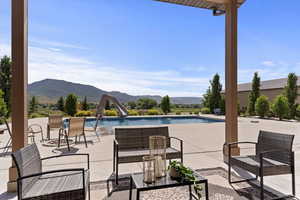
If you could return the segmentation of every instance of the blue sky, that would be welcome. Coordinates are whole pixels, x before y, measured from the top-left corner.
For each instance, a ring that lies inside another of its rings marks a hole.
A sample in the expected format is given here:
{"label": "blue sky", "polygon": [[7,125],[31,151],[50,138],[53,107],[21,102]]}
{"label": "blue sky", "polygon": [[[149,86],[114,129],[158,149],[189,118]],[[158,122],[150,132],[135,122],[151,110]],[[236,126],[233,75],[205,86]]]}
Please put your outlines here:
{"label": "blue sky", "polygon": [[[204,93],[213,74],[219,73],[224,81],[224,16],[215,17],[207,10],[169,4],[148,0],[29,0],[29,83],[47,78],[54,78],[94,85],[99,88],[110,91],[115,90],[129,93],[134,95],[151,94],[178,96],[199,96]],[[290,72],[300,73],[300,25],[299,0],[289,0],[289,4],[284,4],[280,1],[268,0],[248,0],[239,11],[239,83],[251,81],[254,72],[258,71],[261,76],[262,80],[285,77]],[[0,57],[4,54],[10,54],[10,0],[0,0]]]}

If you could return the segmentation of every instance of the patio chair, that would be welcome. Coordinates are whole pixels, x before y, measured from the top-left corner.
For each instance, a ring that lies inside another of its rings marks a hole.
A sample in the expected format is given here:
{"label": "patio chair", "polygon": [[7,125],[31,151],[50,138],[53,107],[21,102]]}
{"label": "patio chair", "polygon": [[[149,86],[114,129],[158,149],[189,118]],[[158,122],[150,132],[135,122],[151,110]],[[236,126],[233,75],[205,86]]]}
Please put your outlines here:
{"label": "patio chair", "polygon": [[80,141],[80,137],[83,136],[85,144],[86,148],[87,147],[87,143],[85,133],[85,128],[84,130],[85,124],[85,118],[75,117],[71,117],[69,120],[69,124],[67,130],[61,131],[59,132],[58,147],[60,147],[60,144],[61,136],[64,136],[68,147],[69,152],[70,151],[69,140],[70,137],[75,137],[75,145],[77,142],[77,138],[78,136]]}
{"label": "patio chair", "polygon": [[52,129],[55,129],[59,131],[64,128],[63,123],[63,116],[61,115],[49,115],[48,119],[47,130],[47,138],[48,140],[52,139],[50,137],[50,133]]}
{"label": "patio chair", "polygon": [[[41,159],[40,154],[36,144],[32,144],[21,149],[13,153],[12,157],[18,172],[17,184],[18,192],[18,200],[39,200],[85,200],[87,195],[90,200],[90,187],[89,154],[67,154],[42,158]],[[62,169],[49,171],[42,171],[43,165],[43,161],[55,158],[65,157],[66,156],[85,156],[87,160],[87,169],[83,168]]]}
{"label": "patio chair", "polygon": [[35,144],[35,138],[37,134],[40,134],[41,135],[41,139],[42,143],[44,141],[43,130],[41,126],[42,125],[36,124],[31,124],[28,128],[27,133],[28,131],[28,137],[31,138],[33,144],[34,142]]}
{"label": "patio chair", "polygon": [[[262,200],[264,199],[264,176],[270,176],[288,174],[292,174],[292,192],[295,197],[295,168],[294,153],[292,150],[294,135],[290,135],[286,134],[276,133],[265,131],[260,131],[257,143],[253,142],[238,142],[227,144],[228,146],[229,159],[228,160],[228,178],[230,184],[235,183],[246,181],[255,180],[260,176],[260,185],[261,193],[260,195]],[[238,144],[256,144],[256,155],[240,156],[231,156],[231,147]],[[246,179],[238,181],[231,181],[231,166],[236,166],[251,173],[257,177],[250,179]],[[286,196],[291,198],[291,195]]]}

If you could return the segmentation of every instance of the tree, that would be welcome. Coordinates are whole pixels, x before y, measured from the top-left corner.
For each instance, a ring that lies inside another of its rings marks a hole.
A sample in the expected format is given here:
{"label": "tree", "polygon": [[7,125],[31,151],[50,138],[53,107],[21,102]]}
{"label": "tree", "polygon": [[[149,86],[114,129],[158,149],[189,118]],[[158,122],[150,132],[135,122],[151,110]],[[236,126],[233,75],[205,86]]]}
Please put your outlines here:
{"label": "tree", "polygon": [[137,105],[136,106],[136,102],[132,101],[130,101],[127,103],[130,108],[131,109],[135,109]]}
{"label": "tree", "polygon": [[255,72],[254,75],[252,82],[252,90],[249,95],[248,100],[248,112],[250,115],[254,115],[255,113],[255,104],[257,99],[260,95],[260,77],[258,76],[258,72]]}
{"label": "tree", "polygon": [[7,116],[10,114],[11,110],[10,94],[11,90],[11,80],[12,76],[11,71],[11,60],[8,56],[4,56],[0,61],[0,89],[2,90],[3,94],[3,98],[5,103],[7,107]]}
{"label": "tree", "polygon": [[66,99],[65,106],[65,111],[68,115],[73,116],[76,114],[77,110],[77,97],[73,94],[69,94]]}
{"label": "tree", "polygon": [[166,114],[170,112],[171,112],[171,108],[170,110],[171,105],[169,96],[167,96],[169,95],[165,96],[162,98],[160,106],[161,106],[162,111]]}
{"label": "tree", "polygon": [[264,118],[267,114],[269,112],[270,108],[268,97],[267,97],[263,95],[259,97],[256,101],[255,106],[255,110],[256,114],[262,118]]}
{"label": "tree", "polygon": [[295,73],[290,73],[288,76],[287,84],[285,88],[284,95],[287,97],[289,106],[289,117],[293,119],[294,119],[296,112],[296,107],[295,102],[297,98],[298,95],[297,90],[297,77]]}
{"label": "tree", "polygon": [[64,102],[64,98],[61,96],[57,102],[56,106],[57,104],[57,109],[63,112],[64,112],[64,108],[65,104]]}
{"label": "tree", "polygon": [[86,111],[89,110],[89,106],[87,102],[87,97],[85,96],[83,101],[81,103],[81,109]]}
{"label": "tree", "polygon": [[142,99],[138,99],[137,103],[139,108],[144,109],[151,109],[156,106],[157,106],[157,102],[155,100],[148,98],[140,98]]}
{"label": "tree", "polygon": [[280,120],[281,120],[287,115],[289,111],[289,107],[288,100],[284,95],[280,95],[276,97],[274,103],[272,107],[272,109],[274,113],[279,119]]}
{"label": "tree", "polygon": [[209,87],[206,92],[203,96],[202,108],[203,107],[208,107],[206,108],[210,107],[210,103],[211,91],[210,87]]}
{"label": "tree", "polygon": [[[0,90],[0,117],[7,117],[7,111],[8,113],[7,108],[7,107],[3,97],[4,96],[4,92],[3,94],[2,90]],[[0,123],[2,123],[1,120]]]}
{"label": "tree", "polygon": [[29,113],[31,114],[37,112],[38,106],[38,101],[36,97],[34,96],[33,96],[30,101],[29,104]]}
{"label": "tree", "polygon": [[211,87],[211,93],[209,99],[209,108],[211,113],[213,113],[215,108],[220,108],[221,101],[221,97],[222,85],[220,83],[220,76],[217,74],[215,74],[212,81],[210,81]]}

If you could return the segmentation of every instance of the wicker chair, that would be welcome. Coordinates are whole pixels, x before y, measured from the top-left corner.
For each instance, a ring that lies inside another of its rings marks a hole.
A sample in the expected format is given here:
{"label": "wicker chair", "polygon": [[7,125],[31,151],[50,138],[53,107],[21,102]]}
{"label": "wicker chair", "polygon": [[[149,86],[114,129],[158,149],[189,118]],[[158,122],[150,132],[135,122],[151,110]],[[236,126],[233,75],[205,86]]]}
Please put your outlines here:
{"label": "wicker chair", "polygon": [[[113,170],[116,176],[116,184],[118,184],[119,172],[119,164],[125,163],[129,163],[142,162],[145,155],[149,155],[149,136],[157,135],[164,136],[168,139],[167,141],[166,158],[169,160],[176,159],[180,159],[183,163],[183,141],[177,138],[169,136],[168,126],[162,126],[160,127],[153,127],[131,128],[115,128],[115,138],[113,148]],[[175,140],[179,143],[179,148],[174,148],[176,147],[171,146],[171,142]]]}
{"label": "wicker chair", "polygon": [[52,129],[56,129],[56,130],[60,131],[62,130],[64,126],[63,125],[63,116],[61,115],[49,115],[48,119],[47,130],[47,139],[50,140],[50,133]]}
{"label": "wicker chair", "polygon": [[[17,182],[18,192],[18,200],[26,199],[27,200],[86,200],[87,193],[90,200],[90,186],[89,179],[90,181],[89,168],[89,154],[68,154],[43,158],[41,158],[36,144],[32,144],[21,149],[17,151],[12,154],[13,160],[16,166],[18,174]],[[65,169],[49,171],[42,171],[43,164],[42,161],[60,157],[64,156],[86,156],[87,160],[87,169],[81,168]]]}
{"label": "wicker chair", "polygon": [[[264,176],[268,176],[288,174],[292,174],[292,192],[295,197],[295,174],[294,153],[292,150],[294,135],[283,134],[270,132],[266,131],[260,131],[257,143],[253,142],[239,142],[227,144],[228,146],[229,159],[228,160],[228,178],[230,184],[235,183],[246,181],[255,180],[260,176],[261,198],[263,200],[264,198]],[[231,150],[232,146],[239,144],[256,144],[256,155],[240,156],[231,156]],[[256,177],[252,179],[248,179],[237,181],[231,181],[231,166],[236,166],[249,172],[255,175]],[[285,197],[292,197],[289,195]]]}
{"label": "wicker chair", "polygon": [[60,147],[60,144],[61,136],[64,136],[68,147],[69,152],[70,150],[69,141],[69,137],[75,137],[75,145],[77,142],[77,138],[78,136],[80,141],[80,137],[83,136],[85,144],[86,148],[87,147],[87,143],[85,133],[85,128],[84,130],[85,124],[85,118],[75,117],[73,117],[69,119],[69,123],[68,128],[67,130],[61,131],[59,132],[58,147]]}

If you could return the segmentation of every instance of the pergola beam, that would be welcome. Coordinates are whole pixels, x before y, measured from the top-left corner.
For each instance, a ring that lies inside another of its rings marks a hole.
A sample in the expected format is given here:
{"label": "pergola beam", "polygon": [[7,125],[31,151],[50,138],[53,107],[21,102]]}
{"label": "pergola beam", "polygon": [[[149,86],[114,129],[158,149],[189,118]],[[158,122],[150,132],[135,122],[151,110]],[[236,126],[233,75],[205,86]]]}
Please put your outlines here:
{"label": "pergola beam", "polygon": [[[27,115],[27,91],[28,59],[28,0],[12,0],[12,34],[11,38],[12,42],[11,45],[12,67],[12,76],[11,101],[12,111],[11,115],[12,119],[12,151],[14,152],[23,147],[27,144],[27,135],[26,131],[28,126]],[[9,176],[8,191],[16,191],[16,186],[15,182],[16,178],[16,170],[13,165],[9,170]]]}

